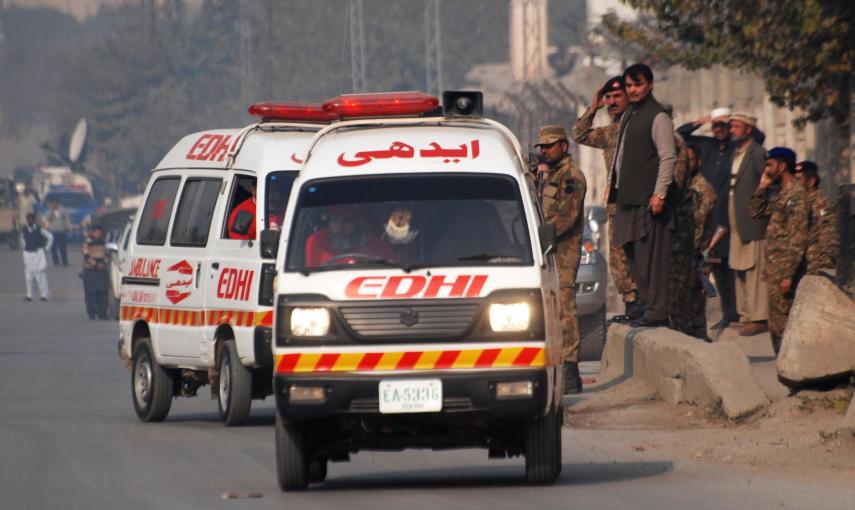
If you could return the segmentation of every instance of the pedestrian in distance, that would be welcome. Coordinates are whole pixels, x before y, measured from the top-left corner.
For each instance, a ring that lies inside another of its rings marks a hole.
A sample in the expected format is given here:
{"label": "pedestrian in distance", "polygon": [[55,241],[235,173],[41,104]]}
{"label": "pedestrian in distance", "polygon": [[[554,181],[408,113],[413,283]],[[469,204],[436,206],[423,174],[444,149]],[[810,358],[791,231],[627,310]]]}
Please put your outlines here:
{"label": "pedestrian in distance", "polygon": [[765,242],[768,217],[754,217],[749,213],[748,202],[757,188],[766,165],[766,153],[752,135],[757,119],[741,112],[730,116],[730,128],[731,138],[736,144],[729,181],[728,220],[731,230],[728,256],[729,264],[735,275],[735,290],[737,310],[740,318],[739,335],[750,336],[768,331],[768,291],[763,277],[765,261]]}
{"label": "pedestrian in distance", "polygon": [[50,231],[54,238],[54,242],[51,251],[52,259],[54,266],[68,266],[67,245],[68,237],[68,233],[71,227],[71,223],[67,213],[56,200],[50,200],[49,205],[50,209],[44,218],[44,227]]}
{"label": "pedestrian in distance", "polygon": [[645,315],[629,323],[636,327],[651,327],[668,326],[668,306],[669,264],[671,248],[671,235],[675,227],[672,208],[666,201],[672,181],[677,156],[676,152],[673,123],[670,116],[652,94],[654,85],[652,69],[643,64],[635,64],[625,70],[623,77],[630,104],[621,118],[616,152],[609,185],[615,195],[616,208],[614,230],[614,242],[625,247],[631,271],[645,305]]}
{"label": "pedestrian in distance", "polygon": [[[606,183],[610,182],[621,118],[629,103],[622,76],[615,76],[607,81],[603,86],[594,93],[592,104],[586,110],[576,121],[571,131],[571,137],[577,143],[603,150],[603,155],[607,172]],[[609,269],[615,287],[625,306],[624,314],[611,317],[612,322],[624,323],[640,318],[644,312],[644,307],[639,294],[637,286],[632,276],[626,254],[622,246],[615,243],[613,238],[616,203],[610,186],[606,186],[604,199],[608,215]],[[593,128],[593,122],[596,114],[604,105],[612,122],[608,126]]]}
{"label": "pedestrian in distance", "polygon": [[[716,194],[716,199],[706,236],[712,239],[714,231],[721,231],[716,244],[708,248],[709,265],[715,279],[722,312],[722,319],[711,328],[722,329],[739,320],[736,304],[734,271],[728,266],[731,225],[728,216],[728,206],[733,157],[737,144],[730,136],[729,119],[731,112],[729,108],[720,107],[713,110],[706,116],[680,126],[677,131],[687,143],[698,147],[700,163],[700,172],[713,188]],[[761,147],[766,135],[755,125],[750,134],[756,143]],[[713,136],[697,136],[694,131],[709,123]]]}
{"label": "pedestrian in distance", "polygon": [[89,237],[84,241],[83,250],[84,255],[83,266],[83,277],[85,296],[86,311],[90,320],[100,319],[105,321],[108,317],[107,312],[107,293],[109,289],[109,277],[107,272],[108,264],[108,254],[106,248],[103,227],[95,225],[91,227]]}
{"label": "pedestrian in distance", "polygon": [[810,161],[804,161],[797,164],[795,168],[795,179],[806,191],[809,219],[808,246],[806,254],[807,274],[814,275],[820,274],[822,269],[832,269],[836,268],[839,245],[839,239],[837,227],[837,216],[835,204],[819,189],[820,179],[817,165]]}
{"label": "pedestrian in distance", "polygon": [[776,147],[769,151],[765,168],[757,189],[750,199],[749,210],[753,217],[769,219],[766,235],[765,264],[763,277],[768,289],[769,326],[774,352],[778,355],[789,313],[798,283],[806,270],[805,256],[808,240],[808,213],[806,191],[794,179],[796,154],[788,148]]}
{"label": "pedestrian in distance", "polygon": [[28,214],[36,215],[36,205],[38,202],[38,198],[30,185],[26,184],[24,189],[16,198],[17,203],[18,217],[17,219],[19,228],[23,229],[27,222],[26,218]]}
{"label": "pedestrian in distance", "polygon": [[25,222],[21,230],[21,244],[23,248],[23,259],[25,271],[26,293],[24,301],[32,303],[37,286],[41,301],[48,301],[49,291],[46,269],[47,265],[46,251],[50,249],[53,242],[53,237],[49,232],[41,228],[36,222],[35,213],[27,213],[25,217]]}
{"label": "pedestrian in distance", "polygon": [[584,202],[587,186],[585,176],[574,164],[568,152],[569,144],[565,130],[562,126],[546,126],[541,128],[536,146],[540,151],[543,166],[539,166],[538,187],[545,221],[555,226],[557,241],[555,249],[555,256],[559,274],[559,297],[563,330],[564,375],[565,393],[581,393],[582,381],[578,366],[580,336],[576,312],[575,283],[581,257],[581,243],[584,226]]}

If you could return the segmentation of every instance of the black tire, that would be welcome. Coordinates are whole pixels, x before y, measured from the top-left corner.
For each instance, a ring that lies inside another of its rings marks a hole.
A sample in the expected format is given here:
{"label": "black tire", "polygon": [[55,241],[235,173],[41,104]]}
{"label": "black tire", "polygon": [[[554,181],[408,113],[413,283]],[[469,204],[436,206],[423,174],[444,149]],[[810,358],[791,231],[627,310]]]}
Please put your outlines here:
{"label": "black tire", "polygon": [[545,416],[533,418],[526,423],[525,456],[526,481],[531,484],[545,485],[554,483],[561,471],[561,422],[559,418],[562,414],[559,408]]}
{"label": "black tire", "polygon": [[252,375],[250,370],[242,365],[239,358],[234,340],[228,340],[223,344],[218,373],[218,404],[219,416],[227,426],[237,426],[245,423],[250,413],[252,394]]}
{"label": "black tire", "polygon": [[158,364],[155,359],[150,339],[146,338],[139,340],[133,351],[132,364],[132,397],[135,411],[141,422],[159,422],[164,420],[168,414],[172,403],[174,382],[169,372]]}
{"label": "black tire", "polygon": [[328,461],[326,457],[316,457],[309,461],[308,470],[309,483],[323,483],[327,477]]}
{"label": "black tire", "polygon": [[606,315],[605,304],[599,310],[590,315],[579,317],[580,345],[579,361],[600,361],[606,340]]}
{"label": "black tire", "polygon": [[299,425],[285,424],[277,411],[275,418],[275,439],[277,480],[282,491],[301,491],[306,489],[310,481],[309,462],[307,457],[303,430]]}

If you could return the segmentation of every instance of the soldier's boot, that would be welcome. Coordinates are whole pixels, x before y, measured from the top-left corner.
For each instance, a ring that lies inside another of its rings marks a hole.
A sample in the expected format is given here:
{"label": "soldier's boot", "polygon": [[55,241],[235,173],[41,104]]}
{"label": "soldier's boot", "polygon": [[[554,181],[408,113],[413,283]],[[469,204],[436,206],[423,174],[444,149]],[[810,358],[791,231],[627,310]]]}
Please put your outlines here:
{"label": "soldier's boot", "polygon": [[642,317],[645,311],[645,307],[641,300],[637,290],[634,290],[631,296],[632,300],[625,300],[625,314],[612,317],[611,322],[624,324]]}
{"label": "soldier's boot", "polygon": [[577,394],[582,392],[582,381],[577,362],[566,362],[564,365],[564,394]]}

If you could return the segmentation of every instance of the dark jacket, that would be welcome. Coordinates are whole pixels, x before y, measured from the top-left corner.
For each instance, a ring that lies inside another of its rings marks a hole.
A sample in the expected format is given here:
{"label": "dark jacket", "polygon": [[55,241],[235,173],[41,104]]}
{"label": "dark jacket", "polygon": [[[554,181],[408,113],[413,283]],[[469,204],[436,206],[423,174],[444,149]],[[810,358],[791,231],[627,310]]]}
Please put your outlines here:
{"label": "dark jacket", "polygon": [[748,148],[739,168],[732,196],[734,200],[736,227],[740,237],[744,242],[765,239],[768,218],[755,219],[751,216],[748,206],[751,197],[758,186],[761,177],[764,171],[766,158],[766,153],[762,146],[753,141]]}
{"label": "dark jacket", "polygon": [[621,120],[621,134],[617,140],[623,140],[623,145],[620,149],[621,157],[617,197],[617,203],[624,205],[643,206],[647,205],[654,191],[659,169],[659,154],[651,135],[651,127],[656,116],[664,110],[651,94],[638,104],[631,105]]}

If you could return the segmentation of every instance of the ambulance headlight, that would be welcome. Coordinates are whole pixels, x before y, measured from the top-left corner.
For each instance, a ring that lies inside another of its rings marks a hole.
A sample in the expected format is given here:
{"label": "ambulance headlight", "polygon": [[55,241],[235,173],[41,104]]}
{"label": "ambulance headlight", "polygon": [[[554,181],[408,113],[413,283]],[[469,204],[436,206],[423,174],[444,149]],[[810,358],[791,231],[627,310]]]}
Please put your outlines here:
{"label": "ambulance headlight", "polygon": [[531,317],[531,310],[529,304],[525,302],[519,302],[517,303],[495,303],[490,305],[489,310],[489,315],[490,325],[493,331],[498,332],[516,332],[528,330]]}
{"label": "ambulance headlight", "polygon": [[330,329],[330,316],[329,312],[326,308],[314,307],[312,308],[295,308],[291,310],[290,321],[290,331],[293,336],[300,337],[319,337],[326,336]]}

